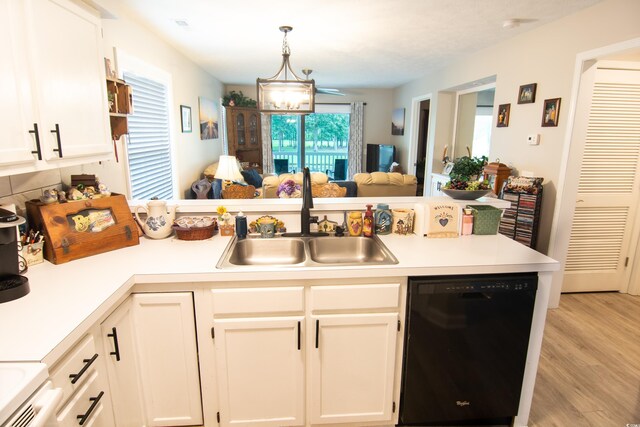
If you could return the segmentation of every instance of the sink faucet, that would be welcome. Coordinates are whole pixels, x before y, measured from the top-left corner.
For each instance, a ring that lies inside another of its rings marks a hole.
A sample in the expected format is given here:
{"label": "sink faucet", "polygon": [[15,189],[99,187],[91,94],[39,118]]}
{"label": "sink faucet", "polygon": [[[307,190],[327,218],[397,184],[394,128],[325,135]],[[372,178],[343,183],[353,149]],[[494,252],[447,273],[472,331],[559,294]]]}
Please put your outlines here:
{"label": "sink faucet", "polygon": [[328,236],[328,233],[320,232],[311,232],[310,229],[311,218],[310,209],[314,207],[313,202],[311,179],[309,168],[305,167],[303,170],[302,195],[302,205],[300,218],[301,220],[300,233],[285,233],[284,237],[301,237],[324,236]]}
{"label": "sink faucet", "polygon": [[314,207],[312,194],[311,187],[311,180],[309,168],[305,167],[303,171],[302,203],[301,216],[301,234],[304,238],[311,235],[310,228],[310,209]]}

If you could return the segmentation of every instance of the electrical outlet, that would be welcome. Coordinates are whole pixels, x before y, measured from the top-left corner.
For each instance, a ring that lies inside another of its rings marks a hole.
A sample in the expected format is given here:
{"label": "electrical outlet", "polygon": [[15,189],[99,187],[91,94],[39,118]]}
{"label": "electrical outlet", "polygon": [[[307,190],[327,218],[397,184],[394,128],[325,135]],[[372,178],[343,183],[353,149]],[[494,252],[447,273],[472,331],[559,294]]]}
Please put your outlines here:
{"label": "electrical outlet", "polygon": [[540,135],[538,134],[532,134],[527,136],[527,141],[529,145],[539,145],[540,141]]}

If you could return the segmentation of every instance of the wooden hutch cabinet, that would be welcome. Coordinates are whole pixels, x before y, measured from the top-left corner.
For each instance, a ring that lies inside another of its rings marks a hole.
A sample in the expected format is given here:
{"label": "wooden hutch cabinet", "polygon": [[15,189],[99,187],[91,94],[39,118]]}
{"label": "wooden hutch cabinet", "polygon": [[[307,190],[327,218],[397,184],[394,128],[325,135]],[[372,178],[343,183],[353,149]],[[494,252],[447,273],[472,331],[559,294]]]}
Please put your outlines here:
{"label": "wooden hutch cabinet", "polygon": [[249,167],[255,169],[262,174],[263,164],[260,113],[256,108],[232,107],[226,107],[227,115],[227,125],[228,153],[237,157],[240,162],[249,163]]}

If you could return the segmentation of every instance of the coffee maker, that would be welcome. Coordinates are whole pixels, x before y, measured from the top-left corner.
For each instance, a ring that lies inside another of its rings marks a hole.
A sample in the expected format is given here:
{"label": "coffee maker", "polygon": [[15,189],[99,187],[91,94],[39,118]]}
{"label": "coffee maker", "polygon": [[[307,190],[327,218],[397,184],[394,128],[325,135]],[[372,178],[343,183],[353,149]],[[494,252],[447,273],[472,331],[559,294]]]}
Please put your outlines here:
{"label": "coffee maker", "polygon": [[18,254],[17,226],[25,223],[25,219],[8,210],[0,208],[0,303],[17,299],[29,293],[29,288],[28,279],[20,274],[20,266]]}

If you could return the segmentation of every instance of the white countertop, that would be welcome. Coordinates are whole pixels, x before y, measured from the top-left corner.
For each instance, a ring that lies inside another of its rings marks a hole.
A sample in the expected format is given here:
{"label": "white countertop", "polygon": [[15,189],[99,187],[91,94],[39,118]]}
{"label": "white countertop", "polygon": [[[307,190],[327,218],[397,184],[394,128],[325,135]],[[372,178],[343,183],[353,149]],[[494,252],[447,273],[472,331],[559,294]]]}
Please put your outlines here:
{"label": "white countertop", "polygon": [[48,262],[30,267],[27,275],[31,290],[25,297],[0,305],[0,361],[50,361],[59,355],[54,349],[65,340],[78,339],[77,335],[105,316],[114,304],[126,296],[134,284],[157,283],[184,283],[186,289],[222,281],[261,281],[289,279],[320,279],[455,274],[495,273],[556,270],[560,267],[556,261],[502,235],[484,236],[465,236],[449,239],[432,239],[420,236],[380,236],[383,242],[399,260],[398,264],[390,266],[310,267],[252,268],[247,271],[216,270],[215,266],[231,238],[218,236],[202,241],[181,241],[173,237],[162,240],[140,239],[140,245],[121,249],[55,266]]}

